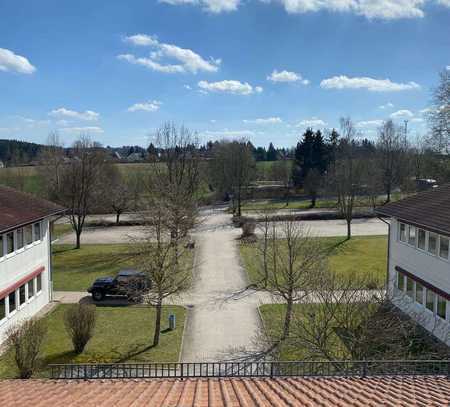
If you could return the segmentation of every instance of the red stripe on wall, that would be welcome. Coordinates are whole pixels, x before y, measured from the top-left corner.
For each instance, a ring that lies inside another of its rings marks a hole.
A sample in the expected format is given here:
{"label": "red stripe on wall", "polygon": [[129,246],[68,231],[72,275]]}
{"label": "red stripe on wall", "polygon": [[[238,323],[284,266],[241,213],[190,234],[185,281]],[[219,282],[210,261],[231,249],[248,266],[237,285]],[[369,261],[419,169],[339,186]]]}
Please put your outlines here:
{"label": "red stripe on wall", "polygon": [[8,295],[12,292],[13,292],[18,288],[41,273],[45,270],[45,266],[40,267],[18,281],[12,285],[1,291],[0,292],[0,298],[6,297]]}

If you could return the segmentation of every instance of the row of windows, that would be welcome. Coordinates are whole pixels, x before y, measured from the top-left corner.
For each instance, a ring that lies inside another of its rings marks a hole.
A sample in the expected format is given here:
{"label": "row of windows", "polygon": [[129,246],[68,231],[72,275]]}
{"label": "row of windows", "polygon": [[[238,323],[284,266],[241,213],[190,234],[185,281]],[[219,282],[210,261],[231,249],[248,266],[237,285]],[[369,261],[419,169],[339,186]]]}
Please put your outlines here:
{"label": "row of windows", "polygon": [[0,323],[4,321],[8,316],[12,314],[17,310],[21,309],[27,302],[31,300],[42,291],[42,273],[26,282],[17,289],[5,297],[0,298]]}
{"label": "row of windows", "polygon": [[432,255],[437,256],[442,259],[449,260],[450,238],[433,232],[429,232],[423,229],[418,228],[414,226],[403,223],[399,223],[399,240],[421,250],[425,251]]}
{"label": "row of windows", "polygon": [[0,236],[0,258],[17,251],[33,243],[41,240],[42,234],[42,226],[41,222],[38,222],[9,232]]}
{"label": "row of windows", "polygon": [[[436,315],[443,319],[448,319],[446,314],[447,308],[447,300],[432,290],[425,287],[420,283],[407,276],[404,273],[397,271],[397,280],[396,284],[397,288],[405,293],[409,298],[427,309]],[[450,311],[449,316],[450,318]]]}

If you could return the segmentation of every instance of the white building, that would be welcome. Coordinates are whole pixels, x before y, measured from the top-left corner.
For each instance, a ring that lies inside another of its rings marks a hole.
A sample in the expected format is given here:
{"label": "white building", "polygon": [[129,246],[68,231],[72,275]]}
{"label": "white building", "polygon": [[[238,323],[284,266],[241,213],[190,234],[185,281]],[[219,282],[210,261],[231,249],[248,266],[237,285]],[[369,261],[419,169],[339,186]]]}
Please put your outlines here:
{"label": "white building", "polygon": [[51,222],[53,218],[63,213],[64,209],[58,205],[6,187],[0,186],[0,344],[5,338],[5,333],[10,326],[25,318],[33,316],[50,301],[52,289],[51,279]]}
{"label": "white building", "polygon": [[377,210],[379,215],[390,217],[388,260],[388,291],[393,303],[416,320],[424,327],[445,343],[450,345],[450,260],[449,256],[450,248],[450,185],[444,185],[396,202],[385,205]]}

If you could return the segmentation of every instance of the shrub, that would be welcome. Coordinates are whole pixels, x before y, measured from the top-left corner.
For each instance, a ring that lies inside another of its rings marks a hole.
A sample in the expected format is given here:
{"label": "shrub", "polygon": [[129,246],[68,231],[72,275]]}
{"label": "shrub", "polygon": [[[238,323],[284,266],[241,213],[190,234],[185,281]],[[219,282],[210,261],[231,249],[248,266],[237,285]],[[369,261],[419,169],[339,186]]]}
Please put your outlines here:
{"label": "shrub", "polygon": [[242,226],[242,236],[243,238],[252,236],[256,233],[255,232],[256,227],[255,222],[247,221]]}
{"label": "shrub", "polygon": [[19,372],[19,377],[22,379],[27,379],[31,377],[37,366],[37,360],[42,343],[46,335],[47,327],[43,320],[35,319],[29,319],[8,329],[6,339],[6,344],[14,353],[14,359]]}
{"label": "shrub", "polygon": [[84,304],[76,304],[68,308],[64,316],[64,321],[67,332],[71,338],[75,353],[78,354],[82,353],[89,340],[93,337],[96,320],[96,310],[94,305]]}

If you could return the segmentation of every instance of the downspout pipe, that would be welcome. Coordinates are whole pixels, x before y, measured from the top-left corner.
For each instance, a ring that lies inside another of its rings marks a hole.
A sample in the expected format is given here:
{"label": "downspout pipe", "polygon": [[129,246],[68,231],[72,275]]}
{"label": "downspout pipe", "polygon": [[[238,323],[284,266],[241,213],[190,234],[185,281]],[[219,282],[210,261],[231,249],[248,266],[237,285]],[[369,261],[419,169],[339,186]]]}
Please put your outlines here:
{"label": "downspout pipe", "polygon": [[379,216],[378,215],[378,219],[388,225],[388,238],[387,257],[387,264],[386,283],[386,293],[388,293],[389,285],[389,280],[390,262],[390,258],[391,238],[391,223],[387,221],[383,218]]}

